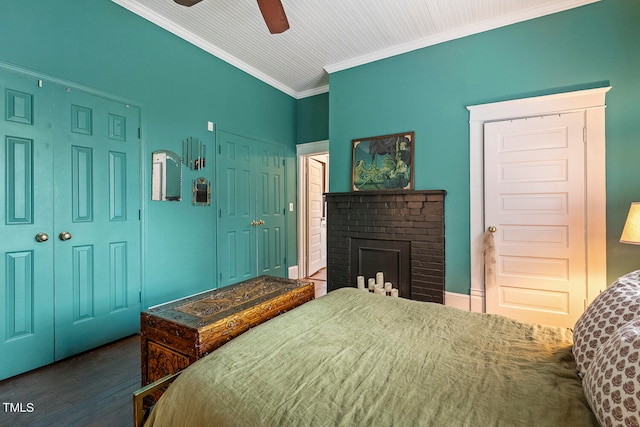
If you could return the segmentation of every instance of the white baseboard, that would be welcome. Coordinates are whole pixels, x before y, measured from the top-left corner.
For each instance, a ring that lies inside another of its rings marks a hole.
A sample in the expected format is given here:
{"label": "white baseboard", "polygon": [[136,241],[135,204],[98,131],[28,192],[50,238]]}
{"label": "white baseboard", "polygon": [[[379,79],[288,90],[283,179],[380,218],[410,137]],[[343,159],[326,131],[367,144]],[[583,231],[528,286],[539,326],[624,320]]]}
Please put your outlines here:
{"label": "white baseboard", "polygon": [[299,267],[296,265],[288,268],[288,278],[291,279],[299,279]]}
{"label": "white baseboard", "polygon": [[459,309],[466,311],[470,311],[471,300],[469,295],[465,295],[456,293],[448,292],[445,291],[445,306],[451,307]]}
{"label": "white baseboard", "polygon": [[485,294],[484,289],[473,289],[473,287],[470,291],[470,297],[471,311],[474,312],[485,313]]}

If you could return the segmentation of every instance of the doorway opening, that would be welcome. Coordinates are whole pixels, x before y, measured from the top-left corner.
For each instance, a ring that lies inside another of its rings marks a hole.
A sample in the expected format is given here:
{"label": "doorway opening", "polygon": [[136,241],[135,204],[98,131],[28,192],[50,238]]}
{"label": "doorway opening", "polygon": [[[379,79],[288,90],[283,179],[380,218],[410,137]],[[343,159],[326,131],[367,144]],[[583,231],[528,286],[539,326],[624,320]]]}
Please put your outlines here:
{"label": "doorway opening", "polygon": [[299,277],[322,276],[323,271],[326,267],[326,209],[324,194],[328,191],[329,163],[329,141],[320,141],[297,145],[298,171],[298,264],[289,271],[289,277]]}

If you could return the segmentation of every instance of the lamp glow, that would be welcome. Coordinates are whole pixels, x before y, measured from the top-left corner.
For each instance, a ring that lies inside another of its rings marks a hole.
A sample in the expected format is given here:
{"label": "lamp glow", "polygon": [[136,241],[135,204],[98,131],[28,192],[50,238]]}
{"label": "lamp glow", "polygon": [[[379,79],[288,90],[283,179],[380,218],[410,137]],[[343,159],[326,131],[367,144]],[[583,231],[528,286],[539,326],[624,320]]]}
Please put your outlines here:
{"label": "lamp glow", "polygon": [[640,245],[640,202],[633,202],[630,207],[629,211],[622,234],[620,240],[621,243]]}

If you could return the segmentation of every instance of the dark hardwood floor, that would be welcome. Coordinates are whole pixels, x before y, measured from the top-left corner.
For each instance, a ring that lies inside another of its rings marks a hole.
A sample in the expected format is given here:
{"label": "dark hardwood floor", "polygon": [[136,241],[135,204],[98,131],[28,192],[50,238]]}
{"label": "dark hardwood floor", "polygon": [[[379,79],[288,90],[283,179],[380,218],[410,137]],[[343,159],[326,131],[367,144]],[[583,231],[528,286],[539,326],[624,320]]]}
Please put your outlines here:
{"label": "dark hardwood floor", "polygon": [[116,427],[133,425],[132,393],[140,387],[140,341],[138,335],[129,337],[70,358],[0,382],[0,426],[103,426]]}
{"label": "dark hardwood floor", "polygon": [[[0,426],[28,426],[43,427],[58,426],[71,427],[90,426],[121,427],[133,425],[132,393],[140,387],[140,340],[137,334],[110,344],[0,382]],[[310,278],[316,285],[316,298],[326,294],[326,269],[322,269]]]}

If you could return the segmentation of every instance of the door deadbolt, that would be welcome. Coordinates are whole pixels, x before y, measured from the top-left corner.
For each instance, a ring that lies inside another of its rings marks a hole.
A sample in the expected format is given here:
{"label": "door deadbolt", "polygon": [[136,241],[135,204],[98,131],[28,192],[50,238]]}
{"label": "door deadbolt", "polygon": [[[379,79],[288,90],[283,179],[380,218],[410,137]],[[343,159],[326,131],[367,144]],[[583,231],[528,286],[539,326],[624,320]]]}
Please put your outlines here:
{"label": "door deadbolt", "polygon": [[66,241],[71,239],[72,237],[71,233],[67,232],[68,231],[64,231],[59,234],[59,239],[63,241]]}
{"label": "door deadbolt", "polygon": [[39,232],[35,237],[36,241],[39,242],[45,242],[49,240],[49,235],[43,232]]}

